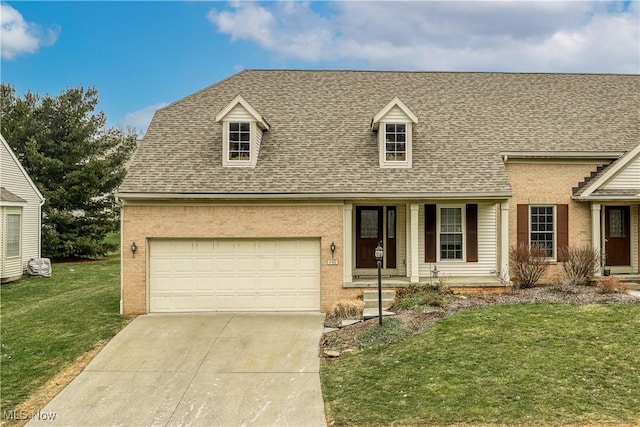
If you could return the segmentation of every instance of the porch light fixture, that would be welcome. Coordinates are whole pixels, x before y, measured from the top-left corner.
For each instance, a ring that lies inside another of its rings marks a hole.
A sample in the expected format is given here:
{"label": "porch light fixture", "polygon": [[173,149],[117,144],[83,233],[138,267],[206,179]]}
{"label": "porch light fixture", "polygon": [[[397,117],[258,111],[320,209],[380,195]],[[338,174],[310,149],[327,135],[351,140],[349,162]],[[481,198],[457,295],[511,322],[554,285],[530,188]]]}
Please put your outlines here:
{"label": "porch light fixture", "polygon": [[378,245],[375,249],[375,257],[377,261],[378,281],[378,301],[379,325],[382,326],[382,292],[381,273],[382,263],[384,252],[382,245],[382,241],[380,241]]}
{"label": "porch light fixture", "polygon": [[130,248],[132,252],[134,258],[135,256],[135,254],[137,250],[137,246],[135,242],[136,241],[133,241],[130,247]]}
{"label": "porch light fixture", "polygon": [[332,241],[331,245],[330,246],[331,253],[332,255],[332,259],[334,258],[335,250],[336,250],[336,246],[334,242]]}

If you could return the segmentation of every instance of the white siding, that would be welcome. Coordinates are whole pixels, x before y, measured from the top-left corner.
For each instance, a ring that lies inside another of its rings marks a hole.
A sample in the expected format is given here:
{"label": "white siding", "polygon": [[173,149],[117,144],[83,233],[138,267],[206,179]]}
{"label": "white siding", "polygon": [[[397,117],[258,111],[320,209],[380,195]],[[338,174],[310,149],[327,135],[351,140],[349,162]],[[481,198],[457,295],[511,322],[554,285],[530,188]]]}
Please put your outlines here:
{"label": "white siding", "polygon": [[[27,203],[23,206],[22,213],[22,243],[21,247],[22,257],[21,269],[25,271],[28,260],[40,257],[40,239],[41,233],[40,226],[41,210],[40,205],[41,201],[40,196],[32,186],[13,156],[10,154],[9,149],[2,140],[0,144],[0,186],[5,188],[12,193],[24,199]],[[0,272],[2,277],[11,277],[2,272]],[[4,248],[5,244],[4,238],[0,243]]]}
{"label": "white siding", "polygon": [[408,122],[412,120],[396,105],[392,108],[388,112],[381,121],[386,122]]}
{"label": "white siding", "polygon": [[228,114],[224,119],[231,122],[236,122],[240,121],[249,122],[256,121],[247,110],[238,103]]}
{"label": "white siding", "polygon": [[626,165],[626,167],[620,171],[602,187],[603,189],[640,189],[640,154],[635,159]]}
{"label": "white siding", "polygon": [[[478,204],[478,262],[452,261],[440,261],[436,263],[441,275],[460,276],[479,276],[490,275],[496,269],[497,263],[497,223],[496,204]],[[420,221],[419,226],[419,273],[420,277],[429,277],[432,264],[424,262],[425,256],[425,248],[424,231],[425,227],[424,220],[425,215],[424,204],[421,204],[419,214]],[[466,252],[466,245],[464,249]]]}
{"label": "white siding", "polygon": [[262,129],[254,123],[252,125],[254,132],[255,142],[255,146],[253,156],[253,161],[254,165],[256,164],[259,154],[262,138],[263,133]]}

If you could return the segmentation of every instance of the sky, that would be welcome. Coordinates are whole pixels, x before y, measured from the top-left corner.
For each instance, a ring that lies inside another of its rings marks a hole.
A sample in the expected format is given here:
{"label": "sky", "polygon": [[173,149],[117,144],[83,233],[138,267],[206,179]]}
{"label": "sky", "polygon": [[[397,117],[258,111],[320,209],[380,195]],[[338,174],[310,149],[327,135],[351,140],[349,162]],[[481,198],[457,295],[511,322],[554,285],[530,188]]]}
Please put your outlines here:
{"label": "sky", "polygon": [[476,1],[347,1],[329,2],[276,1],[262,2],[242,1],[220,2],[190,1],[67,1],[8,1],[0,3],[0,79],[14,86],[19,96],[27,91],[54,96],[71,87],[95,87],[99,92],[99,110],[106,112],[109,126],[133,127],[143,134],[155,110],[245,69],[303,69],[595,73],[640,74],[640,1]]}

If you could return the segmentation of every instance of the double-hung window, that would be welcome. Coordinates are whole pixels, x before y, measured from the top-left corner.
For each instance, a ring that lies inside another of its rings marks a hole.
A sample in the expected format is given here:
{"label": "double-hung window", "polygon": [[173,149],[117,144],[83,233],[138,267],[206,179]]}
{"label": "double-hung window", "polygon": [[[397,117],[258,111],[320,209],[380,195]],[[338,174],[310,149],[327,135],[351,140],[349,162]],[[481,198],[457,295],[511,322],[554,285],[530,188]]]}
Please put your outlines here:
{"label": "double-hung window", "polygon": [[406,123],[385,123],[385,161],[401,161],[403,162],[407,160],[407,138]]}
{"label": "double-hung window", "polygon": [[251,124],[248,122],[231,122],[227,125],[229,126],[228,137],[228,161],[249,161],[251,158]]}
{"label": "double-hung window", "polygon": [[8,214],[6,218],[7,223],[6,224],[7,235],[6,236],[6,256],[11,257],[20,256],[21,230],[21,214]]}
{"label": "double-hung window", "polygon": [[440,207],[439,247],[441,260],[463,260],[463,243],[464,239],[463,232],[463,215],[461,207]]}
{"label": "double-hung window", "polygon": [[554,205],[530,205],[530,247],[540,247],[545,249],[548,258],[555,258],[555,239],[555,220]]}

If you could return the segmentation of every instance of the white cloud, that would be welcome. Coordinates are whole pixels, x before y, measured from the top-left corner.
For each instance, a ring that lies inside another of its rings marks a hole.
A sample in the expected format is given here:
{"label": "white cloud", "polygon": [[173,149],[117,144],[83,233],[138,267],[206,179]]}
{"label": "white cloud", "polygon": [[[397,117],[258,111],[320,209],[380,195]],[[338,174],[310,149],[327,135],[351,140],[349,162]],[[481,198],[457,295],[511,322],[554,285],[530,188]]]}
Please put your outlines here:
{"label": "white cloud", "polygon": [[162,102],[153,105],[147,106],[143,108],[133,112],[127,113],[124,118],[122,122],[124,127],[133,127],[142,135],[145,133],[154,115],[156,110],[166,106],[169,103]]}
{"label": "white cloud", "polygon": [[2,3],[0,6],[0,46],[1,58],[7,60],[12,60],[23,54],[32,53],[36,52],[40,46],[48,46],[56,42],[60,30],[56,29],[42,30],[37,24],[25,21],[22,15],[18,11],[7,4]]}
{"label": "white cloud", "polygon": [[232,40],[252,41],[279,58],[312,62],[333,61],[349,66],[362,66],[381,69],[453,70],[568,72],[599,72],[640,73],[640,7],[638,2],[475,1],[419,1],[413,2],[345,1],[333,3],[278,2],[265,5],[252,2],[233,2],[223,11],[211,10],[207,17],[221,33],[230,35]]}

